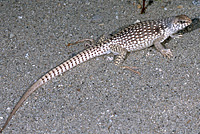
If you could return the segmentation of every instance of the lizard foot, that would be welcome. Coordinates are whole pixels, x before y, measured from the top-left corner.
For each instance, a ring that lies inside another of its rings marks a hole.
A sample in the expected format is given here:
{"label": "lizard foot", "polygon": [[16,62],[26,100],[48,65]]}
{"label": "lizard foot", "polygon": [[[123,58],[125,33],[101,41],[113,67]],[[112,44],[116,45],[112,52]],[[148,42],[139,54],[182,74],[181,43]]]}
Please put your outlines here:
{"label": "lizard foot", "polygon": [[164,49],[162,50],[161,51],[162,55],[164,55],[164,57],[171,58],[173,56],[171,50],[169,49]]}
{"label": "lizard foot", "polygon": [[141,73],[139,71],[133,70],[138,68],[137,67],[133,67],[125,66],[121,66],[122,69],[127,69],[133,72],[139,74],[137,75],[141,75]]}

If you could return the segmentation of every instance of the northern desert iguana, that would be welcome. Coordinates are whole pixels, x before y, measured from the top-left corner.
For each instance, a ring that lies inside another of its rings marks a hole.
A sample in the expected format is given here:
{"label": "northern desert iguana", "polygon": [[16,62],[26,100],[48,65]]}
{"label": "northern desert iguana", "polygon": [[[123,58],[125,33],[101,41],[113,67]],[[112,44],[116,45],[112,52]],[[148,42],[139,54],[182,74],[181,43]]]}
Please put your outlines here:
{"label": "northern desert iguana", "polygon": [[173,37],[173,34],[178,31],[183,29],[192,23],[191,19],[185,15],[179,15],[175,16],[157,20],[149,20],[130,25],[107,39],[98,42],[94,45],[81,52],[63,63],[54,68],[47,73],[43,76],[30,87],[24,94],[14,108],[7,119],[0,132],[1,133],[5,128],[11,119],[18,109],[23,103],[34,91],[47,82],[53,78],[69,70],[86,61],[95,57],[111,53],[113,53],[116,55],[115,64],[118,65],[125,59],[127,52],[135,51],[143,49],[151,46],[154,44],[156,48],[159,52],[165,56],[170,57],[172,56],[170,49],[166,49],[160,44],[170,36]]}

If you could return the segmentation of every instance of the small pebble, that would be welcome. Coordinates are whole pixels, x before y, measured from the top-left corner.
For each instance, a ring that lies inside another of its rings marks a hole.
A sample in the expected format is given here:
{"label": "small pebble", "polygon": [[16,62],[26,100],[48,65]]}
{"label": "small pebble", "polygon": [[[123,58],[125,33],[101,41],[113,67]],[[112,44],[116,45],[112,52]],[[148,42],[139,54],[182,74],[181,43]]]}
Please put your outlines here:
{"label": "small pebble", "polygon": [[18,16],[18,19],[22,19],[22,16]]}
{"label": "small pebble", "polygon": [[177,8],[182,9],[183,7],[183,5],[179,5],[178,7],[177,5]]}
{"label": "small pebble", "polygon": [[15,36],[12,32],[9,37],[12,38]]}
{"label": "small pebble", "polygon": [[25,55],[26,60],[27,59],[29,59],[29,54],[27,52]]}

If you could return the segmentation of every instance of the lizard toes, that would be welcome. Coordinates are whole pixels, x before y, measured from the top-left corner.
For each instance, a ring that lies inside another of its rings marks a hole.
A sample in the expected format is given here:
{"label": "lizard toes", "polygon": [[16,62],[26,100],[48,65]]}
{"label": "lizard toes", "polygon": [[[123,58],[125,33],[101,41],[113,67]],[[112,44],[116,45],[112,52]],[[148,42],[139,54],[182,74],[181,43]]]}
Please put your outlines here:
{"label": "lizard toes", "polygon": [[173,55],[170,49],[165,49],[160,52],[165,56],[163,57],[171,58]]}

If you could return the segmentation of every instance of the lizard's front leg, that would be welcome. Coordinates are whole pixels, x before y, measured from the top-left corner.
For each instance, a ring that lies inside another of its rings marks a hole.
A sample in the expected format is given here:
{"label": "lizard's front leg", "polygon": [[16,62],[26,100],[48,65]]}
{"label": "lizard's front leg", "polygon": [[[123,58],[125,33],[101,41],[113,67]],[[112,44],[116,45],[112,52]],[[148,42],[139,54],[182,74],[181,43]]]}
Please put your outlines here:
{"label": "lizard's front leg", "polygon": [[169,58],[173,56],[171,50],[169,49],[165,49],[162,44],[161,45],[160,39],[158,39],[154,41],[154,45],[159,52],[161,52],[162,56],[163,54],[164,56]]}

